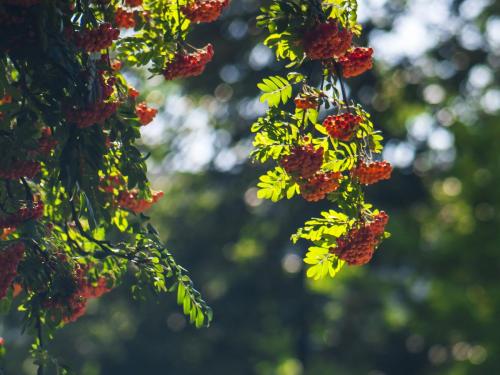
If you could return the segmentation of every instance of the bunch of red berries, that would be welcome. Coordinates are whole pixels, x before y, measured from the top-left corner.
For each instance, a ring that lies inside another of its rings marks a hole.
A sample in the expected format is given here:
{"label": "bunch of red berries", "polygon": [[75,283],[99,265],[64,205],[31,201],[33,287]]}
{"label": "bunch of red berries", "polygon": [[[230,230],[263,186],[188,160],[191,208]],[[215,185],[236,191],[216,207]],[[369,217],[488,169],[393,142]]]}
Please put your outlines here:
{"label": "bunch of red berries", "polygon": [[74,123],[78,128],[84,128],[89,127],[95,124],[101,124],[115,113],[118,107],[118,102],[99,102],[88,108],[84,109],[73,109],[68,111],[66,115],[66,119],[70,122]]}
{"label": "bunch of red berries", "polygon": [[351,45],[353,33],[346,29],[340,29],[336,21],[329,20],[328,22],[320,24],[306,34],[303,42],[305,51],[308,57],[313,60],[320,60],[329,59],[334,57],[343,55],[348,50]]}
{"label": "bunch of red berries", "polygon": [[128,87],[128,96],[133,99],[137,98],[139,95],[140,94],[138,90],[137,90],[133,87]]}
{"label": "bunch of red berries", "polygon": [[130,7],[138,7],[142,5],[143,1],[144,0],[124,0],[125,4]]}
{"label": "bunch of red berries", "polygon": [[324,199],[326,195],[338,189],[340,185],[340,180],[342,176],[340,172],[327,172],[325,173],[318,173],[313,176],[304,182],[300,182],[300,191],[303,198],[307,201],[311,202],[315,202]]}
{"label": "bunch of red berries", "polygon": [[44,206],[42,201],[36,201],[29,205],[19,208],[17,212],[0,217],[0,228],[7,228],[16,227],[21,224],[29,220],[36,220],[40,218],[43,214]]}
{"label": "bunch of red berries", "polygon": [[334,115],[329,116],[323,121],[323,125],[326,129],[328,133],[332,138],[341,140],[342,141],[348,141],[352,138],[356,131],[359,125],[363,120],[361,116],[357,115],[348,112],[343,114],[332,116]]}
{"label": "bunch of red berries", "polygon": [[220,15],[223,9],[229,5],[229,0],[190,0],[187,6],[181,7],[181,10],[186,17],[190,20],[195,23],[208,22],[212,22],[216,20]]}
{"label": "bunch of red berries", "polygon": [[54,316],[56,312],[61,316],[64,323],[73,322],[85,314],[87,302],[89,298],[98,298],[111,290],[108,281],[105,277],[100,277],[96,283],[92,283],[87,276],[88,268],[77,264],[71,274],[72,288],[69,294],[61,295],[50,297],[44,302],[44,307],[51,311]]}
{"label": "bunch of red berries", "polygon": [[115,82],[116,82],[116,78],[112,76],[113,77],[107,77],[106,79],[104,71],[101,71],[99,75],[99,82],[101,89],[102,99],[107,99],[113,94]]}
{"label": "bunch of red berries", "polygon": [[35,152],[35,154],[42,155],[48,155],[54,150],[58,143],[52,136],[52,132],[50,127],[44,127],[42,130],[42,134],[38,141],[38,146]]}
{"label": "bunch of red berries", "polygon": [[311,177],[320,170],[323,162],[323,157],[324,151],[322,147],[315,150],[313,144],[306,144],[308,145],[294,147],[289,155],[284,156],[281,160],[281,164],[287,173],[295,177],[306,179]]}
{"label": "bunch of red berries", "polygon": [[367,163],[362,161],[352,170],[351,169],[351,174],[355,179],[356,177],[361,184],[367,185],[376,183],[382,180],[390,179],[392,171],[392,167],[389,162],[384,161]]}
{"label": "bunch of red berries", "polygon": [[135,12],[133,11],[129,11],[123,8],[118,8],[116,9],[115,18],[115,22],[118,27],[123,28],[131,28],[135,27],[136,23],[135,18]]}
{"label": "bunch of red berries", "polygon": [[20,262],[23,256],[25,251],[25,247],[24,242],[18,242],[1,249],[0,250],[0,300],[4,298],[7,294],[7,292],[17,274],[17,269]]}
{"label": "bunch of red berries", "polygon": [[3,228],[0,232],[0,239],[3,240],[7,239],[8,236],[16,231],[16,228],[14,227],[11,227],[7,228]]}
{"label": "bunch of red berries", "polygon": [[355,227],[349,230],[347,234],[337,240],[337,247],[331,248],[330,251],[335,254],[341,259],[345,261],[350,265],[363,265],[369,262],[373,256],[373,254],[381,239],[389,218],[387,214],[382,211],[374,217],[372,221],[368,222],[361,222]]}
{"label": "bunch of red berries", "polygon": [[207,46],[194,52],[190,53],[181,52],[177,54],[173,60],[166,65],[163,74],[166,80],[171,80],[178,78],[182,78],[200,75],[204,71],[206,63],[210,62],[213,56],[214,52],[212,45],[208,44]]}
{"label": "bunch of red berries", "polygon": [[160,191],[152,193],[151,199],[139,198],[139,191],[135,190],[130,191],[124,191],[119,193],[118,199],[118,203],[121,208],[130,210],[135,213],[139,213],[143,212],[148,209],[161,198],[163,197],[164,193]]}
{"label": "bunch of red berries", "polygon": [[36,161],[24,160],[21,160],[13,162],[8,169],[0,169],[0,179],[17,180],[24,177],[30,179],[34,178],[39,172],[41,168],[40,163]]}
{"label": "bunch of red berries", "polygon": [[87,29],[73,34],[73,38],[76,46],[83,49],[87,52],[97,52],[109,47],[113,42],[113,41],[118,39],[120,31],[116,28],[113,28],[110,23],[102,23],[95,29]]}
{"label": "bunch of red berries", "polygon": [[159,110],[146,106],[148,105],[144,102],[142,102],[135,106],[137,116],[138,116],[139,120],[142,125],[146,125],[150,123],[154,118]]}
{"label": "bunch of red berries", "polygon": [[318,98],[313,96],[301,94],[294,99],[294,101],[296,108],[304,110],[311,109],[317,109],[318,107]]}
{"label": "bunch of red berries", "polygon": [[99,189],[103,191],[108,193],[112,193],[116,190],[117,190],[121,189],[124,185],[125,183],[122,177],[118,175],[107,175],[109,176],[101,177],[100,182]]}
{"label": "bunch of red berries", "polygon": [[359,75],[372,68],[372,61],[373,49],[371,48],[356,47],[346,53],[338,59],[338,61],[342,68],[342,74],[345,78],[354,77]]}

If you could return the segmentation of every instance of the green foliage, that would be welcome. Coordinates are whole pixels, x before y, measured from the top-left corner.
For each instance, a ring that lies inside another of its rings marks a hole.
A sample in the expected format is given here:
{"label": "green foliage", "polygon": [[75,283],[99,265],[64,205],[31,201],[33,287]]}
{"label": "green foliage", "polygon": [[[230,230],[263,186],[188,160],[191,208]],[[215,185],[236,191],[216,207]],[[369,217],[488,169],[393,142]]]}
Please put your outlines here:
{"label": "green foliage", "polygon": [[[73,7],[61,2],[42,2],[23,7],[16,3],[1,5],[0,47],[0,146],[4,151],[0,167],[0,221],[1,251],[8,255],[12,245],[23,244],[25,248],[14,274],[7,282],[7,297],[0,302],[3,310],[9,310],[13,297],[11,283],[23,290],[17,300],[25,317],[26,329],[38,337],[33,347],[33,354],[40,369],[53,365],[66,372],[46,351],[42,344],[44,338],[83,314],[87,299],[96,298],[119,284],[129,271],[136,277],[131,289],[136,297],[143,298],[146,292],[160,293],[177,291],[178,304],[195,327],[209,326],[212,313],[184,269],[178,265],[143,212],[161,197],[160,193],[152,191],[146,175],[146,156],[137,145],[143,121],[137,109],[137,103],[124,76],[112,61],[119,58],[126,68],[146,68],[153,74],[160,74],[179,51],[188,49],[185,39],[192,23],[180,12],[187,0],[144,0],[141,10],[134,9],[135,28],[120,39],[111,35],[119,32],[105,27],[116,25],[115,12],[123,6],[117,2],[80,2]],[[36,164],[36,172],[24,171],[17,163]],[[109,39],[109,45],[96,52],[95,45]],[[39,212],[26,216],[43,202]],[[91,33],[100,33],[93,42]]]}
{"label": "green foliage", "polygon": [[[270,76],[257,86],[265,93],[261,97],[262,102],[266,101],[271,109],[251,127],[255,135],[252,154],[254,160],[263,163],[271,159],[279,165],[260,177],[258,197],[275,201],[301,194],[305,200],[315,201],[326,198],[337,205],[338,211],[321,212],[322,218],[309,220],[292,238],[294,242],[303,239],[313,243],[303,261],[310,265],[307,276],[317,280],[327,275],[335,276],[345,263],[331,252],[337,245],[337,238],[348,234],[348,230],[369,221],[377,211],[371,212],[371,206],[364,203],[364,193],[354,171],[361,162],[371,163],[375,155],[382,152],[382,137],[374,128],[369,116],[360,105],[350,103],[345,94],[344,84],[336,56],[322,61],[322,78],[320,87],[310,84],[311,77],[295,71],[287,71],[288,80],[278,76]],[[357,1],[336,0],[323,2],[282,1],[274,0],[268,8],[263,8],[258,19],[258,25],[268,30],[269,34],[264,43],[275,49],[277,60],[286,59],[290,61],[287,68],[298,67],[307,60],[302,47],[304,35],[319,23],[332,19],[356,35],[362,30],[357,23]],[[321,106],[326,110],[334,109],[337,116],[346,113],[357,116],[362,120],[347,139],[332,135],[325,125],[318,123]],[[301,85],[295,92],[297,96],[297,108],[291,113],[285,106],[293,94],[292,83]],[[317,158],[322,158],[312,174],[301,175],[302,168],[311,168]],[[323,190],[322,181],[333,176],[338,180]],[[284,162],[291,158],[288,169]]]}
{"label": "green foliage", "polygon": [[290,98],[292,94],[292,86],[289,81],[282,77],[278,76],[270,76],[257,85],[258,87],[263,93],[260,98],[260,102],[267,102],[270,107],[277,107],[281,103],[285,105]]}
{"label": "green foliage", "polygon": [[277,167],[273,170],[269,171],[264,175],[260,177],[260,182],[256,185],[259,187],[258,196],[261,199],[269,199],[276,202],[284,198],[290,199],[299,192],[299,187],[284,170],[282,167]]}

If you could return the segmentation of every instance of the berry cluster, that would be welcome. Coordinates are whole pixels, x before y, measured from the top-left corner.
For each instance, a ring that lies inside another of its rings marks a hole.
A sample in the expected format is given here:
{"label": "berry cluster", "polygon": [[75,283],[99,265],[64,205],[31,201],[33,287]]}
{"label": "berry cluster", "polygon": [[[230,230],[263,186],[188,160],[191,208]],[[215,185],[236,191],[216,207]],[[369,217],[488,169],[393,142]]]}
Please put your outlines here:
{"label": "berry cluster", "polygon": [[180,52],[175,56],[173,60],[166,65],[163,74],[166,80],[170,80],[200,75],[204,71],[206,63],[210,62],[213,56],[214,52],[212,45],[209,44],[203,48],[191,53]]}
{"label": "berry cluster", "polygon": [[87,52],[97,52],[109,47],[113,42],[113,41],[118,39],[120,33],[119,29],[113,28],[110,23],[102,23],[95,29],[87,29],[73,34],[73,38],[76,46],[83,49]]}
{"label": "berry cluster", "polygon": [[355,227],[349,230],[347,234],[337,240],[337,247],[331,248],[330,251],[335,254],[341,259],[345,261],[350,265],[363,265],[369,262],[384,233],[385,227],[389,218],[387,214],[382,211],[374,217],[372,221],[368,222],[361,222]]}
{"label": "berry cluster", "polygon": [[154,118],[159,110],[146,106],[148,105],[144,102],[142,102],[135,106],[137,116],[138,116],[139,120],[142,125],[146,125],[150,123]]}
{"label": "berry cluster", "polygon": [[303,198],[307,201],[311,202],[315,202],[323,199],[330,193],[337,190],[340,185],[340,179],[342,178],[342,174],[338,172],[327,172],[323,173],[318,173],[313,176],[304,182],[300,182],[300,191]]}
{"label": "berry cluster", "polygon": [[322,147],[315,150],[313,144],[306,144],[308,145],[294,147],[291,151],[290,155],[287,155],[282,158],[280,163],[287,173],[295,177],[306,179],[311,177],[320,170],[323,162],[323,157],[324,151]]}
{"label": "berry cluster", "polygon": [[101,71],[99,75],[99,82],[101,89],[102,100],[103,99],[107,99],[112,95],[114,90],[114,86],[116,82],[116,78],[112,76],[110,77],[105,77],[105,72]]}
{"label": "berry cluster", "polygon": [[332,115],[325,118],[323,125],[326,129],[328,133],[332,138],[341,140],[342,141],[347,141],[351,140],[357,129],[359,125],[362,121],[362,117],[348,112],[343,114],[337,115]]}
{"label": "berry cluster", "polygon": [[135,12],[133,11],[129,11],[126,9],[122,8],[118,8],[116,9],[115,18],[115,22],[118,27],[123,28],[134,28],[136,24],[135,17]]}
{"label": "berry cluster", "polygon": [[16,231],[16,228],[14,227],[11,227],[7,228],[3,228],[0,233],[0,239],[3,240],[7,239],[8,236]]}
{"label": "berry cluster", "polygon": [[0,98],[0,105],[7,104],[11,103],[12,101],[12,96],[7,94],[5,95],[4,96]]}
{"label": "berry cluster", "polygon": [[0,300],[6,296],[8,290],[17,274],[17,269],[20,262],[23,256],[25,251],[25,247],[24,242],[17,242],[0,250]]}
{"label": "berry cluster", "polygon": [[372,61],[373,49],[371,48],[356,47],[346,53],[338,59],[338,61],[342,68],[342,75],[346,78],[354,77],[359,75],[372,68]]}
{"label": "berry cluster", "polygon": [[318,103],[318,98],[313,96],[307,95],[302,95],[304,94],[297,96],[294,100],[295,105],[297,109],[307,110],[308,109],[317,109],[318,107],[319,101]]}
{"label": "berry cluster", "polygon": [[143,1],[144,0],[124,0],[125,4],[130,7],[138,7],[142,5]]}
{"label": "berry cluster", "polygon": [[29,220],[36,220],[40,218],[43,214],[44,206],[42,201],[36,201],[38,202],[33,202],[32,206],[24,206],[19,208],[17,212],[0,217],[0,228],[10,228],[15,227]]}
{"label": "berry cluster", "polygon": [[51,128],[45,126],[42,130],[42,134],[38,141],[38,146],[35,152],[36,155],[44,155],[46,156],[50,154],[56,147],[58,143],[57,140],[52,137],[52,133]]}
{"label": "berry cluster", "polygon": [[[71,275],[71,280],[72,288],[69,294],[66,294],[50,297],[45,301],[44,306],[52,313],[53,317],[58,316],[62,317],[62,321],[65,323],[73,322],[85,314],[87,301],[91,298],[98,298],[111,290],[108,281],[105,277],[100,277],[94,285],[90,280],[87,275],[88,268],[77,264]],[[65,256],[60,257],[63,261]]]}
{"label": "berry cluster", "polygon": [[36,161],[22,160],[13,162],[8,169],[0,169],[0,179],[17,180],[24,177],[30,179],[34,178],[39,172],[41,168],[40,163]]}
{"label": "berry cluster", "polygon": [[390,179],[392,171],[392,167],[389,162],[383,161],[370,162],[372,163],[360,162],[351,172],[351,174],[355,179],[356,177],[361,184],[367,185],[376,183],[382,180]]}
{"label": "berry cluster", "polygon": [[112,193],[116,190],[118,190],[124,185],[124,181],[122,177],[118,175],[109,175],[105,177],[102,177],[100,180],[99,189],[103,191],[108,193]]}
{"label": "berry cluster", "polygon": [[306,33],[303,43],[306,54],[311,60],[324,60],[343,55],[348,50],[351,45],[353,35],[351,31],[339,28],[339,26],[336,21],[329,20],[328,22],[320,24],[310,31]]}
{"label": "berry cluster", "polygon": [[137,98],[139,95],[139,91],[137,90],[133,87],[128,87],[128,96],[133,99]]}
{"label": "berry cluster", "polygon": [[216,20],[220,15],[223,9],[229,5],[229,0],[190,0],[187,6],[181,7],[181,10],[186,17],[190,20],[195,23],[207,22],[212,22]]}
{"label": "berry cluster", "polygon": [[121,70],[122,66],[122,62],[119,60],[115,59],[111,61],[111,66],[112,70],[116,72]]}
{"label": "berry cluster", "polygon": [[121,208],[130,210],[135,213],[139,213],[143,212],[148,209],[161,198],[163,197],[164,193],[160,191],[156,192],[152,192],[152,197],[149,199],[139,198],[139,191],[135,190],[130,191],[124,191],[119,193],[118,199],[118,203]]}
{"label": "berry cluster", "polygon": [[95,124],[101,124],[115,113],[118,107],[118,102],[99,102],[88,108],[84,109],[73,109],[69,110],[66,114],[66,119],[70,122],[75,124],[79,128],[84,128],[89,127]]}

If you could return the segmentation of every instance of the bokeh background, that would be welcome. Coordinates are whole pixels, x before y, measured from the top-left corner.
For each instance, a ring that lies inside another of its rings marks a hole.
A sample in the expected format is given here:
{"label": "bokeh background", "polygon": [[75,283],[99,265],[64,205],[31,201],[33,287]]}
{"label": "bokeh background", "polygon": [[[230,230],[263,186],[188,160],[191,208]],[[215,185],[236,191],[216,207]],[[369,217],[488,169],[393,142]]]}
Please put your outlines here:
{"label": "bokeh background", "polygon": [[[299,199],[272,204],[257,199],[255,185],[261,170],[246,159],[251,147],[250,124],[266,109],[258,100],[257,82],[268,74],[279,74],[284,66],[275,62],[272,52],[261,43],[266,34],[255,27],[255,17],[264,1],[236,0],[218,23],[197,26],[189,41],[196,46],[214,43],[216,56],[202,77],[169,84],[158,78],[148,80],[145,72],[131,71],[126,73],[147,100],[160,109],[160,116],[144,130],[144,149],[151,149],[150,169],[154,188],[165,190],[166,196],[151,214],[178,261],[190,270],[195,281],[214,310],[216,319],[210,329],[197,330],[188,325],[171,295],[158,300],[132,301],[125,285],[90,305],[86,316],[61,331],[50,345],[53,351],[82,375],[228,375],[363,375],[500,374],[500,74],[500,3],[493,0],[360,0],[360,18],[364,27],[364,39],[358,42],[375,47],[375,70],[349,82],[350,95],[364,105],[386,136],[385,157],[397,167],[392,180],[369,188],[369,199],[390,213],[392,238],[385,242],[369,266],[344,269],[336,279],[313,283],[305,280],[301,258],[306,244],[292,246],[288,238],[304,220],[319,213],[324,204],[306,204]],[[36,372],[27,353],[31,337],[19,335],[20,316],[14,313],[0,321],[0,335],[7,339],[7,375],[30,375]]]}

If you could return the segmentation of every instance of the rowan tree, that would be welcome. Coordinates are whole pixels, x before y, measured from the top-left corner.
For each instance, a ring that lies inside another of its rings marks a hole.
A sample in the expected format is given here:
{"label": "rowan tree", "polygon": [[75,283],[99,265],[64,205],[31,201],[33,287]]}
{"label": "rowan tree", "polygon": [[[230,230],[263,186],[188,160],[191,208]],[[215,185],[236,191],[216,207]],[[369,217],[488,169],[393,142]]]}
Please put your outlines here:
{"label": "rowan tree", "polygon": [[[53,366],[60,374],[69,371],[47,352],[43,342],[57,329],[83,316],[88,299],[98,298],[120,284],[126,273],[134,274],[133,294],[140,298],[150,291],[158,293],[176,290],[178,302],[194,326],[209,326],[213,313],[164,244],[144,213],[164,195],[152,189],[146,175],[146,157],[136,145],[141,127],[150,124],[157,113],[126,80],[120,69],[144,69],[169,81],[201,75],[216,51],[210,43],[197,49],[186,42],[188,31],[198,23],[214,21],[229,4],[229,0],[97,1],[76,2],[3,0],[0,5],[0,63],[3,72],[0,83],[0,143],[5,153],[0,164],[0,225],[2,240],[0,251],[0,300],[6,311],[15,297],[20,299],[26,329],[36,336],[32,352],[40,375]],[[307,276],[317,279],[337,273],[343,265],[362,265],[369,262],[386,233],[387,214],[364,202],[363,186],[390,178],[391,166],[376,157],[382,152],[381,137],[361,106],[348,100],[343,80],[361,74],[372,67],[372,50],[354,45],[362,29],[356,21],[357,1],[331,1],[273,0],[258,18],[258,25],[270,31],[265,44],[275,49],[278,60],[288,60],[288,77],[272,76],[258,84],[270,110],[251,127],[255,135],[253,158],[260,162],[274,161],[276,167],[261,178],[259,196],[275,201],[299,195],[310,203],[327,198],[338,206],[309,221],[293,236],[293,240],[305,239],[313,243],[303,261],[311,265]],[[320,82],[314,83],[313,72],[319,72]],[[288,103],[295,91],[295,101]]]}

